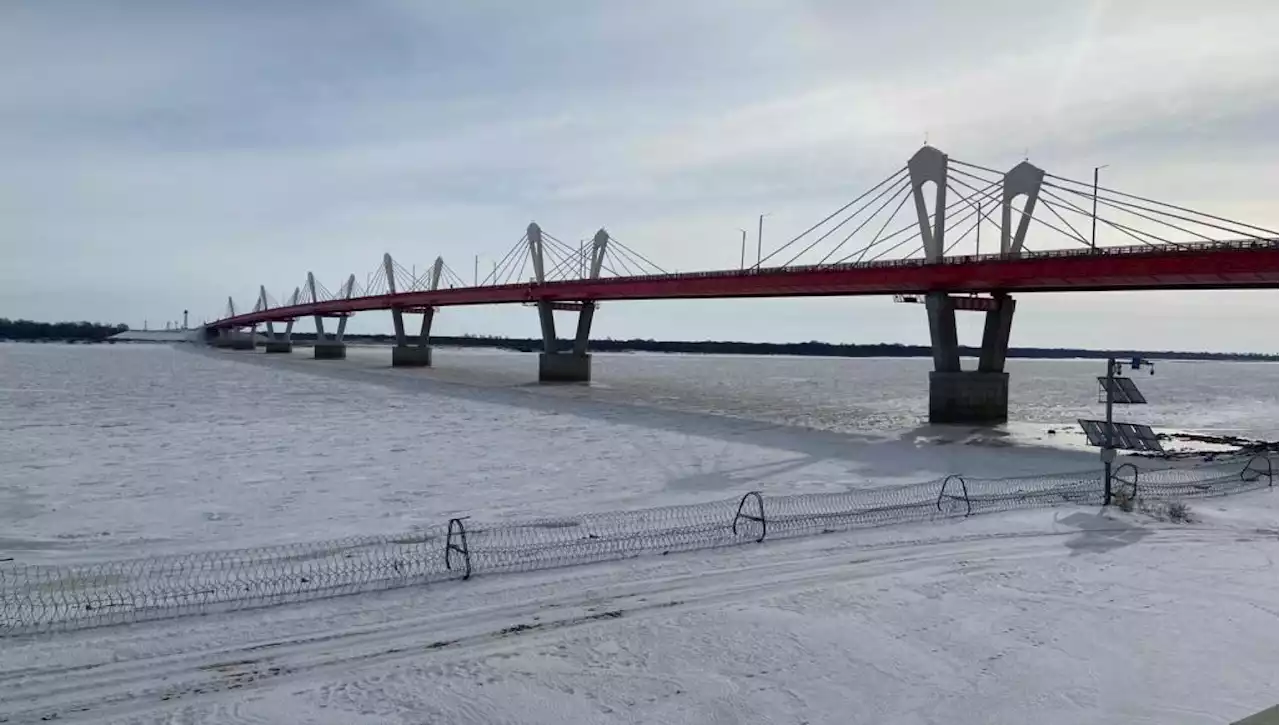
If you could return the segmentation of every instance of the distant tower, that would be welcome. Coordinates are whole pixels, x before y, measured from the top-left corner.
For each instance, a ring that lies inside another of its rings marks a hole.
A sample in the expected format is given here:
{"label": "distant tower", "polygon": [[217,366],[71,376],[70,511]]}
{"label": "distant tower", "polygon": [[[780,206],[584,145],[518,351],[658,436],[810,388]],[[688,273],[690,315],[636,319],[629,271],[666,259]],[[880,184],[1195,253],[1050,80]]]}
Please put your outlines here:
{"label": "distant tower", "polygon": [[182,329],[184,330],[188,329],[188,310],[183,310],[183,316]]}

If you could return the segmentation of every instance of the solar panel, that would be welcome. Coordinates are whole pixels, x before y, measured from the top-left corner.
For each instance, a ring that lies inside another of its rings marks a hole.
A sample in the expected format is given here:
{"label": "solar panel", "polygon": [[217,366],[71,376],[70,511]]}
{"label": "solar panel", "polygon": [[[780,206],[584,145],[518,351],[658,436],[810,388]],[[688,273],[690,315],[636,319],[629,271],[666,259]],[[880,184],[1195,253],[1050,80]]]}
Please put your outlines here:
{"label": "solar panel", "polygon": [[1163,448],[1150,426],[1137,424],[1113,422],[1109,424],[1103,421],[1079,419],[1078,423],[1083,429],[1090,444],[1099,447],[1107,447],[1108,439],[1107,432],[1110,425],[1111,437],[1111,447],[1127,450],[1163,452]]}
{"label": "solar panel", "polygon": [[1110,386],[1113,404],[1143,404],[1148,403],[1131,378],[1099,376],[1098,380],[1103,397]]}

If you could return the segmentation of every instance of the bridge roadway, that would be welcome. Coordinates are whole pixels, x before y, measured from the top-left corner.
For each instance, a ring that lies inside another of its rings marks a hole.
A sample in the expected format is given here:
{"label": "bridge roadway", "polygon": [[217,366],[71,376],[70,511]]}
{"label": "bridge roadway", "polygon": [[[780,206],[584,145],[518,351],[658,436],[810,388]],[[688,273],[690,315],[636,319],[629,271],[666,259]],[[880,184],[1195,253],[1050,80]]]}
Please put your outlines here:
{"label": "bridge roadway", "polygon": [[956,256],[934,263],[916,259],[854,264],[702,272],[662,275],[605,278],[443,289],[326,300],[247,313],[209,323],[211,330],[240,328],[310,316],[338,316],[363,311],[489,304],[715,298],[842,296],[946,293],[1001,293],[1276,288],[1280,282],[1277,239],[1033,252],[1011,255]]}

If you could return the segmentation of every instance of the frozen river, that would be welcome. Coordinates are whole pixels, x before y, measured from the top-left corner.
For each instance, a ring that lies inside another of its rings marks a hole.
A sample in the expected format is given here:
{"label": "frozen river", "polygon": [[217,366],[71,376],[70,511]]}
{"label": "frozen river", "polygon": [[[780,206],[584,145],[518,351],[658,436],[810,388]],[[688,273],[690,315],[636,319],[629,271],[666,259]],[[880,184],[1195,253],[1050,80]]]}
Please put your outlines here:
{"label": "frozen river", "polygon": [[[1073,419],[1101,414],[1096,398],[1097,361],[1013,361],[1010,425],[996,430],[928,427],[924,422],[928,361],[627,354],[595,356],[595,383],[588,387],[531,384],[537,361],[531,354],[440,349],[432,370],[390,370],[388,348],[351,347],[348,361],[314,362],[305,348],[281,357],[153,345],[79,346],[2,344],[0,348],[0,555],[27,561],[121,555],[145,551],[231,547],[415,529],[459,514],[498,519],[696,502],[758,490],[767,493],[826,492],[929,480],[954,472],[983,477],[1087,470],[1096,465],[1096,453],[1083,447]],[[1124,418],[1173,429],[1274,438],[1277,427],[1276,365],[1236,363],[1163,363],[1140,383],[1153,405],[1124,410]]]}
{"label": "frozen river", "polygon": [[[1042,723],[1227,722],[1275,702],[1276,492],[1267,490],[1191,502],[1192,526],[1119,511],[1069,506],[879,528],[443,583],[239,612],[6,639],[0,649],[0,721],[108,723],[661,722],[852,722]],[[992,431],[922,425],[927,361],[598,355],[591,387],[532,385],[533,355],[440,350],[433,370],[391,370],[387,348],[352,348],[346,361],[161,346],[0,345],[0,576],[5,567],[409,531],[463,514],[486,520],[724,499],[744,492],[837,491],[932,479],[951,472],[988,476],[1091,470],[1098,456],[1064,431],[1076,415],[1094,415],[1096,362],[1015,362],[1012,425]],[[1273,438],[1276,426],[1276,365],[1163,363],[1141,386],[1155,404],[1123,413],[1168,428]]]}

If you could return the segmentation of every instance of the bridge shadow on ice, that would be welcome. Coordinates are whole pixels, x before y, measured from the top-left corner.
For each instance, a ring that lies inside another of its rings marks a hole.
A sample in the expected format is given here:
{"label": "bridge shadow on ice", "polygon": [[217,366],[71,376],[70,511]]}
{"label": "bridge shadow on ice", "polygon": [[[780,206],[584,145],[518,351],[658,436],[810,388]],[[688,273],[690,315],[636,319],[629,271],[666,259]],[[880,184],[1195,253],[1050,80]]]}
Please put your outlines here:
{"label": "bridge shadow on ice", "polygon": [[[929,480],[942,472],[986,476],[1032,475],[1081,469],[1093,465],[1093,457],[1076,452],[1029,448],[958,445],[939,445],[1000,436],[998,431],[975,432],[972,428],[923,425],[893,437],[835,432],[708,413],[686,411],[643,403],[617,402],[580,395],[554,394],[561,386],[544,387],[534,384],[481,385],[430,378],[420,370],[373,366],[355,361],[324,361],[219,350],[197,346],[181,346],[182,350],[214,359],[298,372],[337,380],[377,385],[411,394],[432,395],[519,408],[551,415],[564,415],[794,452],[799,457],[759,465],[723,469],[714,474],[684,475],[671,483],[675,489],[742,488],[759,476],[802,468],[818,461],[848,462],[851,477]],[[574,386],[577,390],[590,391],[587,386]]]}

